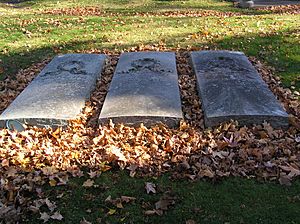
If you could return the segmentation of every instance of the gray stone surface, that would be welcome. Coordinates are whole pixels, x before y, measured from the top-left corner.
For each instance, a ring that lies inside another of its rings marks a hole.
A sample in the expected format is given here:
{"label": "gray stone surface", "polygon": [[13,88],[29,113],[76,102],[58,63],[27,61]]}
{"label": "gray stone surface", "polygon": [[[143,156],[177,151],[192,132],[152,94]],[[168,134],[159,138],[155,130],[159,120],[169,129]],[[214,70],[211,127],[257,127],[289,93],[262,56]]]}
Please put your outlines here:
{"label": "gray stone surface", "polygon": [[299,5],[300,3],[300,1],[296,1],[280,0],[254,0],[254,4],[253,7],[255,8],[259,8],[272,6],[289,5]]}
{"label": "gray stone surface", "polygon": [[121,55],[100,115],[99,120],[99,124],[105,124],[111,120],[116,123],[123,123],[136,126],[142,123],[148,126],[161,122],[166,124],[171,127],[177,126],[182,118],[181,102],[178,83],[178,76],[176,66],[175,54],[171,52],[137,52],[133,53],[125,53]]}
{"label": "gray stone surface", "polygon": [[254,6],[254,2],[253,1],[241,0],[240,0],[238,5],[240,6],[238,7],[245,8],[252,8]]}
{"label": "gray stone surface", "polygon": [[288,126],[288,115],[263,80],[244,54],[242,52],[222,51],[200,51],[191,53],[192,64],[197,78],[198,90],[202,103],[202,107],[204,111],[205,122],[206,126],[216,126],[222,122],[232,120],[238,120],[240,125],[259,124],[266,121],[275,127],[284,127]]}
{"label": "gray stone surface", "polygon": [[41,127],[55,127],[68,125],[68,121],[75,118],[81,111],[85,105],[85,101],[89,98],[91,91],[94,89],[96,81],[100,76],[101,72],[106,56],[95,54],[68,54],[55,57],[41,72],[21,93],[0,116],[0,127],[17,127],[16,129],[20,130],[20,124],[24,124]]}

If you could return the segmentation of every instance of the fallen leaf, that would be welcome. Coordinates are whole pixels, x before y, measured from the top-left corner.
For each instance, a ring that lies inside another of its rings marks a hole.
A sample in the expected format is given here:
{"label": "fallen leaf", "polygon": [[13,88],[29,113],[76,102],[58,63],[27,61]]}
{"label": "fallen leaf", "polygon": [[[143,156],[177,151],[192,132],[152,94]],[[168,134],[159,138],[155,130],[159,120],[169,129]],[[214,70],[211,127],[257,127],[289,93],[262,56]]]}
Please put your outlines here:
{"label": "fallen leaf", "polygon": [[90,178],[94,179],[92,178],[99,177],[101,173],[100,171],[91,171],[87,174],[91,177]]}
{"label": "fallen leaf", "polygon": [[80,221],[80,224],[92,224],[92,223],[88,221],[84,218],[82,218],[84,219]]}
{"label": "fallen leaf", "polygon": [[111,203],[112,201],[111,195],[109,195],[105,200],[105,202],[107,202]]}
{"label": "fallen leaf", "polygon": [[17,172],[16,168],[12,167],[9,167],[6,172],[6,175],[9,177],[16,177],[14,176],[18,173]]}
{"label": "fallen leaf", "polygon": [[48,221],[50,218],[50,216],[45,212],[39,214],[41,215],[40,218],[40,219],[44,221],[44,223]]}
{"label": "fallen leaf", "polygon": [[121,201],[124,202],[128,203],[135,200],[137,199],[135,197],[121,196]]}
{"label": "fallen leaf", "polygon": [[168,207],[171,205],[175,204],[175,201],[171,199],[172,200],[168,199],[160,199],[159,201],[155,203],[155,206],[156,210],[168,210]]}
{"label": "fallen leaf", "polygon": [[53,187],[57,185],[57,182],[53,179],[49,181],[50,186]]}
{"label": "fallen leaf", "polygon": [[89,179],[85,181],[82,186],[85,187],[92,187],[94,185],[94,181],[90,179]]}
{"label": "fallen leaf", "polygon": [[45,202],[50,211],[53,212],[54,210],[57,206],[56,207],[55,203],[52,203],[47,197],[45,201]]}
{"label": "fallen leaf", "polygon": [[143,212],[145,213],[143,214],[148,215],[155,215],[156,214],[156,210],[148,210]]}
{"label": "fallen leaf", "polygon": [[121,208],[120,209],[124,208],[122,204],[121,200],[117,200],[116,204],[115,204],[117,208]]}
{"label": "fallen leaf", "polygon": [[3,159],[1,163],[2,164],[2,168],[3,167],[9,166],[9,160],[5,159]]}
{"label": "fallen leaf", "polygon": [[155,187],[156,189],[156,185],[150,182],[146,182],[145,185],[145,187],[147,194],[150,194],[151,192],[155,194],[156,192]]}
{"label": "fallen leaf", "polygon": [[280,184],[286,186],[291,186],[291,179],[287,176],[281,176],[279,179]]}
{"label": "fallen leaf", "polygon": [[175,201],[176,197],[170,194],[172,193],[168,191],[167,192],[166,191],[162,197],[161,197],[159,201],[155,203],[155,207],[157,211],[162,210],[168,210],[168,209],[170,206],[175,204]]}
{"label": "fallen leaf", "polygon": [[114,209],[109,209],[108,213],[106,214],[111,215],[112,215],[116,213],[116,210]]}
{"label": "fallen leaf", "polygon": [[187,224],[196,224],[196,222],[194,220],[190,219],[185,222]]}
{"label": "fallen leaf", "polygon": [[55,212],[54,214],[50,216],[52,218],[50,219],[58,220],[62,220],[63,218],[63,217],[59,212]]}

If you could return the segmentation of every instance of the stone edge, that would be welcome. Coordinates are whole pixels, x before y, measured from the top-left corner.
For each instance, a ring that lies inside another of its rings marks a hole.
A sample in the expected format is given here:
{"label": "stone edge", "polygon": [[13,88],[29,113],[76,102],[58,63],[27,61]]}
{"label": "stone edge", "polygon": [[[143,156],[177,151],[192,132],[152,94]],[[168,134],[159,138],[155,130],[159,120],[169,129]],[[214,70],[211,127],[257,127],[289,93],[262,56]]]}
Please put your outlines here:
{"label": "stone edge", "polygon": [[[25,124],[26,126],[28,123],[32,123],[28,126],[32,126],[41,127],[39,128],[47,127],[47,125],[43,126],[38,124],[39,123],[49,122],[53,123],[52,128],[64,127],[64,128],[68,126],[69,122],[70,121],[76,119],[76,117],[72,119],[68,120],[64,119],[60,119],[58,120],[54,118],[33,118],[35,117],[29,118],[19,118],[3,119],[1,116],[2,114],[0,116],[0,129],[3,128],[7,128],[7,122],[10,121],[17,121]],[[100,69],[98,76],[96,80],[96,81],[100,79],[101,79],[101,74],[103,70],[107,57],[105,54],[89,54],[92,55],[97,55],[103,57],[103,60],[101,60]],[[30,83],[47,69],[48,66],[51,62],[53,60],[56,58],[63,56],[72,55],[76,55],[76,53],[70,53],[68,54],[64,54],[55,56],[39,73],[29,84],[29,85],[24,88],[27,88],[30,84]],[[96,82],[95,82],[92,87],[92,92],[95,90],[96,86]],[[86,100],[90,99],[91,93],[87,99],[86,97]],[[20,93],[14,100],[22,93],[21,91]],[[35,120],[40,122],[31,122]],[[3,113],[6,109],[2,112]]]}
{"label": "stone edge", "polygon": [[[256,117],[256,115],[244,115],[246,116],[237,115],[233,115],[225,116],[229,119],[226,121],[223,120],[223,116],[209,118],[207,115],[205,110],[203,110],[202,100],[202,96],[199,85],[198,80],[196,69],[193,65],[193,59],[192,55],[193,53],[202,52],[200,51],[191,51],[193,52],[189,52],[189,58],[190,56],[189,62],[192,68],[194,74],[196,78],[197,92],[201,102],[201,106],[204,116],[204,123],[206,127],[215,127],[220,125],[221,123],[228,122],[231,120],[236,120],[237,118],[240,120],[239,124],[240,126],[247,125],[252,125],[254,124],[247,121],[249,117]],[[269,116],[257,115],[258,116],[263,118],[259,119],[261,124],[266,121],[266,122],[270,123],[272,127],[278,128],[282,127],[283,128],[288,128],[289,126],[289,121],[288,117],[289,117],[288,113],[284,110],[286,112],[286,116]],[[249,60],[247,56],[242,52],[238,51],[220,50],[217,52],[223,52],[236,53],[240,54],[244,56]],[[262,80],[264,83],[264,81],[258,71],[255,69],[258,74]],[[270,90],[275,97],[276,100],[278,100],[275,94]],[[205,50],[202,51],[205,52],[209,52],[211,51]]]}

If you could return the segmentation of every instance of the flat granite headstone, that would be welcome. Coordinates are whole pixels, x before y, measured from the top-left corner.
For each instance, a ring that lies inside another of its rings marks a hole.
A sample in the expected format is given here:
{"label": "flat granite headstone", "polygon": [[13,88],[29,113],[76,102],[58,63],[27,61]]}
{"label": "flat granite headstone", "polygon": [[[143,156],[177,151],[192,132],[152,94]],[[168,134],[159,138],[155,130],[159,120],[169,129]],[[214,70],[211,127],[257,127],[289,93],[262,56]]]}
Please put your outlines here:
{"label": "flat granite headstone", "polygon": [[84,107],[86,102],[95,86],[96,80],[100,77],[102,68],[104,64],[106,56],[97,54],[66,54],[54,58],[41,72],[21,93],[0,116],[0,127],[16,128],[17,130],[22,129],[23,124],[41,127],[52,127],[67,126],[69,120],[75,119]]}
{"label": "flat granite headstone", "polygon": [[300,1],[299,0],[297,1],[293,0],[295,1],[281,0],[253,0],[254,4],[253,7],[256,8],[260,8],[274,6],[291,5],[299,5],[300,3]]}
{"label": "flat granite headstone", "polygon": [[240,125],[260,124],[266,121],[275,127],[284,127],[288,126],[288,115],[255,69],[244,54],[242,52],[222,51],[200,51],[191,53],[192,64],[197,78],[198,90],[201,99],[204,112],[205,122],[205,126],[216,126],[223,122],[233,119],[238,121]]}
{"label": "flat granite headstone", "polygon": [[99,124],[106,124],[110,119],[115,123],[123,123],[129,125],[137,126],[138,124],[143,123],[148,126],[161,122],[166,124],[171,127],[176,127],[183,118],[181,106],[181,102],[178,83],[178,76],[176,66],[175,53],[169,52],[135,52],[133,53],[123,53],[120,58],[103,106],[99,119]]}

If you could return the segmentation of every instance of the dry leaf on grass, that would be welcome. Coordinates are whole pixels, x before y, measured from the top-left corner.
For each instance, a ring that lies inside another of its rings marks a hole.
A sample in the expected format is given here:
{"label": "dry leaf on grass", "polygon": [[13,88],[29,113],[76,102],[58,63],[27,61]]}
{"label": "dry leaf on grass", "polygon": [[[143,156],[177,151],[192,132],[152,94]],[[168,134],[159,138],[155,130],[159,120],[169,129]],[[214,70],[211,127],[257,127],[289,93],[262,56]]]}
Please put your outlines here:
{"label": "dry leaf on grass", "polygon": [[43,220],[44,223],[48,221],[49,221],[50,217],[50,215],[49,215],[45,212],[41,213],[40,214],[40,219]]}
{"label": "dry leaf on grass", "polygon": [[94,184],[94,180],[89,179],[85,181],[82,186],[85,187],[92,187]]}
{"label": "dry leaf on grass", "polygon": [[156,192],[156,188],[155,190],[156,186],[156,185],[150,182],[146,182],[145,184],[145,188],[148,195],[149,194],[152,192],[154,195]]}
{"label": "dry leaf on grass", "polygon": [[88,221],[84,218],[82,218],[84,219],[80,221],[80,224],[92,224],[92,223]]}
{"label": "dry leaf on grass", "polygon": [[59,212],[55,212],[54,214],[50,216],[50,218],[55,220],[59,220],[59,221],[63,219],[63,217]]}

